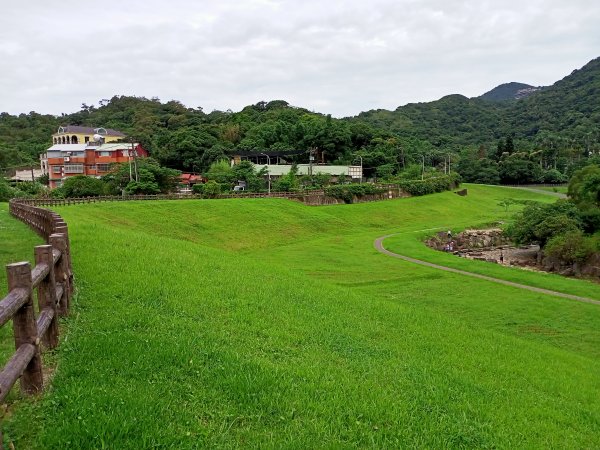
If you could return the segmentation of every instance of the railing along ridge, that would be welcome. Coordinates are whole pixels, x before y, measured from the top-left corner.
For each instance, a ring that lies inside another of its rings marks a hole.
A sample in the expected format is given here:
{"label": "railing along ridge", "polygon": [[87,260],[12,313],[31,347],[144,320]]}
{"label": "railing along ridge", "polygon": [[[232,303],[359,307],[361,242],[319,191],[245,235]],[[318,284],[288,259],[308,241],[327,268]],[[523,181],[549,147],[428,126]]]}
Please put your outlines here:
{"label": "railing along ridge", "polygon": [[[7,265],[8,294],[0,302],[0,327],[12,319],[15,345],[15,353],[0,371],[0,401],[4,400],[19,378],[22,393],[29,395],[41,392],[43,388],[43,369],[41,355],[41,346],[50,349],[55,348],[59,342],[58,316],[68,316],[73,290],[73,275],[71,263],[68,228],[61,216],[49,210],[30,205],[18,199],[12,199],[9,205],[10,214],[22,221],[43,237],[47,244],[34,247],[35,266],[32,270],[30,262],[20,262]],[[37,292],[38,313],[36,318],[34,304],[34,292]],[[0,435],[0,448],[2,448],[2,440]]]}

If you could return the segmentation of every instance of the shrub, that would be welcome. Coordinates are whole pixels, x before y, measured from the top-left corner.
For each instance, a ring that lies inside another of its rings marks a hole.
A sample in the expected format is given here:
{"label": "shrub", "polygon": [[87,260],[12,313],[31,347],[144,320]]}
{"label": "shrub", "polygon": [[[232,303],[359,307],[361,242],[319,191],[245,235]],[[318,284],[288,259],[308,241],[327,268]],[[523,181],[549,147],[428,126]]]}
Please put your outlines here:
{"label": "shrub", "polygon": [[64,182],[62,188],[65,197],[93,197],[102,195],[104,191],[104,181],[85,175],[77,175],[67,178]]}
{"label": "shrub", "polygon": [[567,264],[580,263],[588,259],[591,255],[599,250],[598,246],[599,240],[593,237],[587,237],[579,230],[574,230],[552,237],[548,242],[545,249],[545,255],[558,259]]}
{"label": "shrub", "polygon": [[192,190],[193,194],[202,195],[203,195],[204,191],[204,187],[205,185],[201,183],[199,183],[192,186]]}
{"label": "shrub", "polygon": [[215,181],[211,180],[204,184],[203,192],[203,196],[206,198],[215,198],[219,196],[221,192],[221,185]]}
{"label": "shrub", "polygon": [[398,184],[403,191],[413,196],[418,196],[441,192],[453,189],[459,186],[460,182],[460,176],[457,174],[452,174],[421,180],[412,180],[400,181]]}
{"label": "shrub", "polygon": [[356,197],[361,197],[367,195],[377,194],[385,191],[386,190],[370,184],[350,184],[348,185],[336,185],[327,187],[324,191],[326,195],[343,200],[346,203],[352,203],[355,196]]}

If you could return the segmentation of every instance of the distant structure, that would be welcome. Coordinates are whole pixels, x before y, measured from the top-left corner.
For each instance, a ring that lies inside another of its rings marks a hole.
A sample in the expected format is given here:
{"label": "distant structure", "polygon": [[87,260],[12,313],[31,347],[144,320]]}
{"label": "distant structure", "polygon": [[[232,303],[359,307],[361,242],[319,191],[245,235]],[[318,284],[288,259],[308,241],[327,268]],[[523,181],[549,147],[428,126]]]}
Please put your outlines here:
{"label": "distant structure", "polygon": [[120,131],[99,127],[99,128],[69,125],[65,126],[60,126],[57,132],[52,135],[52,144],[83,144],[94,140],[94,136],[97,135],[101,137],[105,143],[113,142],[124,139],[126,135]]}
{"label": "distant structure", "polygon": [[[231,156],[230,161],[231,166],[236,165],[243,161],[247,160],[253,163],[258,170],[266,168],[269,179],[276,179],[286,175],[290,172],[292,165],[290,161],[295,157],[308,154],[303,150],[297,150],[277,151],[265,150],[264,152],[258,151],[252,151],[238,152]],[[298,175],[308,175],[327,174],[336,177],[344,175],[349,177],[354,181],[362,181],[363,177],[363,170],[362,165],[329,165],[325,163],[325,157],[324,152],[315,149],[314,154],[310,153],[309,160],[313,163],[303,164],[297,164]]]}
{"label": "distant structure", "polygon": [[44,154],[40,155],[40,163],[42,172],[49,175],[49,186],[53,188],[60,187],[66,178],[77,175],[93,176],[97,178],[110,172],[112,165],[116,163],[130,163],[134,158],[146,158],[149,154],[139,143],[117,142],[126,138],[125,134],[119,131],[102,128],[85,127],[69,125],[59,127],[57,132],[52,135],[52,145]]}

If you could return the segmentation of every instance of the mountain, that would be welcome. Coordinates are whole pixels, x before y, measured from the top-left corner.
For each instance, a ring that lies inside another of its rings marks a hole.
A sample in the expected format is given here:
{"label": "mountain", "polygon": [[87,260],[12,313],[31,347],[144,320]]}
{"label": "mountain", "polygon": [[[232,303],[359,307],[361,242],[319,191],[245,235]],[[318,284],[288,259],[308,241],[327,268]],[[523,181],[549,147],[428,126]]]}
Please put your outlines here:
{"label": "mountain", "polygon": [[[600,58],[596,58],[556,83],[518,101],[490,101],[481,97],[469,98],[458,95],[447,96],[432,102],[403,105],[392,111],[379,109],[363,112],[351,119],[388,131],[403,137],[411,137],[431,142],[435,147],[495,144],[499,138],[509,136],[532,143],[538,133],[542,132],[560,135],[561,139],[576,141],[581,145],[591,139],[600,140]],[[502,92],[519,92],[505,87],[501,91],[497,90],[495,96]],[[515,88],[522,86],[532,86],[515,83]],[[509,88],[514,83],[508,83]]]}
{"label": "mountain", "polygon": [[519,100],[527,97],[530,95],[543,89],[543,87],[537,87],[523,83],[514,82],[510,82],[498,86],[478,97],[481,99],[491,101],[502,101]]}

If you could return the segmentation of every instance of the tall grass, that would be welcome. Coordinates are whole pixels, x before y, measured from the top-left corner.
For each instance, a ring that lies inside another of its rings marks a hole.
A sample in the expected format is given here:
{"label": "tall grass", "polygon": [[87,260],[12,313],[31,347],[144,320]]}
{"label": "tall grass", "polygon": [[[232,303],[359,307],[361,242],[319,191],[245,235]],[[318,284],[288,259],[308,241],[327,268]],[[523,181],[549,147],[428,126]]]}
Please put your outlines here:
{"label": "tall grass", "polygon": [[[497,203],[507,190],[470,186],[467,198],[448,193],[414,199],[315,208],[284,200],[235,200],[82,205],[59,210],[70,226],[74,266],[79,292],[51,390],[38,400],[23,401],[4,425],[4,435],[19,448],[232,448],[429,447],[433,448],[516,447],[594,448],[600,446],[600,308],[414,265],[381,255],[372,248],[375,237],[394,232],[405,233],[394,244],[420,255],[416,239],[424,229],[462,227],[506,218]],[[598,296],[596,285],[577,280],[562,288]],[[530,192],[515,190],[511,197],[553,200]],[[550,277],[528,272],[528,281],[544,284]],[[447,257],[427,252],[425,258]]]}

